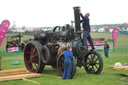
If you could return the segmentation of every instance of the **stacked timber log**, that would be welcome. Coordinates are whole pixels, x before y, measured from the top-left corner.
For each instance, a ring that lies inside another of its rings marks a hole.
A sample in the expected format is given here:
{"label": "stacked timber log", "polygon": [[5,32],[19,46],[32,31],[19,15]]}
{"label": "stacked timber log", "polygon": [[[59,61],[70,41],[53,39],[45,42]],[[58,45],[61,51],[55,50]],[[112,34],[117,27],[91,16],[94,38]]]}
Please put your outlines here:
{"label": "stacked timber log", "polygon": [[0,81],[3,81],[14,80],[27,78],[40,77],[40,74],[34,73],[32,73],[27,70],[23,68],[24,69],[18,69],[6,70],[0,71]]}

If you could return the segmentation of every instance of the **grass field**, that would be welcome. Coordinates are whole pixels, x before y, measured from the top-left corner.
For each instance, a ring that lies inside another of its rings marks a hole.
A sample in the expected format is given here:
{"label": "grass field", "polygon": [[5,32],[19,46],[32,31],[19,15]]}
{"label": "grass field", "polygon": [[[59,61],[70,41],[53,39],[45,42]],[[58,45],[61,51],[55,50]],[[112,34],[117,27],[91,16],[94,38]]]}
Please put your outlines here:
{"label": "grass field", "polygon": [[[56,69],[52,69],[50,66],[46,66],[44,72],[42,74],[40,78],[35,78],[29,79],[35,81],[40,82],[40,85],[87,85],[85,84],[90,85],[109,85],[107,84],[112,85],[127,85],[128,82],[121,81],[120,78],[122,78],[122,77],[118,75],[114,75],[118,73],[127,74],[128,76],[128,70],[111,70],[106,67],[113,65],[114,65],[115,62],[120,61],[122,63],[126,63],[128,61],[128,57],[115,57],[105,58],[105,57],[103,58],[104,62],[104,68],[101,74],[99,75],[87,74],[82,66],[82,68],[77,68],[77,70],[76,74],[73,79],[69,80],[63,80],[60,78],[58,76]],[[2,69],[11,69],[20,68],[24,68],[25,66],[24,67],[23,57],[11,58],[7,58],[7,57],[2,60]],[[34,83],[21,80],[14,80],[12,81],[0,82],[0,85],[16,85],[14,84],[21,85],[37,85],[35,84]],[[21,64],[19,65],[10,65],[11,61],[12,62],[15,61],[20,61]],[[42,75],[45,74],[47,75]]]}
{"label": "grass field", "polygon": [[[119,73],[126,74],[128,75],[128,70],[114,70],[108,69],[108,66],[112,66],[113,65],[117,62],[121,62],[122,64],[127,63],[128,63],[128,35],[121,35],[119,34],[117,39],[115,48],[114,49],[109,51],[110,53],[109,52],[110,57],[109,58],[105,58],[104,56],[104,52],[102,51],[97,51],[102,55],[104,63],[104,67],[102,73],[99,75],[87,74],[82,66],[82,68],[77,67],[77,71],[73,79],[69,80],[63,80],[59,77],[58,76],[56,69],[52,69],[51,66],[46,66],[43,73],[42,74],[40,78],[35,78],[29,79],[40,83],[40,85],[127,85],[128,83],[128,82],[122,81],[120,80],[121,76],[115,74]],[[21,68],[25,68],[23,56],[23,54],[22,52],[8,53],[5,52],[5,44],[6,40],[4,40],[3,44],[0,48],[0,56],[2,56],[2,68],[3,70],[12,69]],[[38,85],[34,83],[22,80],[15,80],[13,81],[0,82],[0,85],[34,85]],[[112,35],[109,33],[92,33],[93,38],[99,38],[112,39]],[[14,61],[18,61],[21,63],[18,65],[11,65],[10,63]],[[33,37],[31,36],[24,36],[23,40],[25,40]],[[107,42],[111,45],[112,45],[112,42]],[[47,75],[44,75],[45,74]]]}

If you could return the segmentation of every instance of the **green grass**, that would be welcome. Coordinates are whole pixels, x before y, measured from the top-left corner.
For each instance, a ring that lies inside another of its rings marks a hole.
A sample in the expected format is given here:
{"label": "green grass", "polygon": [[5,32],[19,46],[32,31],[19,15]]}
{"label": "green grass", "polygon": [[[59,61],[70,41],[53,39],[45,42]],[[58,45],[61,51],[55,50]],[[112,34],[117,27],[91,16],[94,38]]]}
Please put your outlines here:
{"label": "green grass", "polygon": [[[109,50],[109,57],[128,57],[128,48],[117,48]],[[104,56],[104,50],[99,50],[101,51],[97,51],[102,54],[103,58]]]}
{"label": "green grass", "polygon": [[20,56],[23,56],[23,52],[19,51],[15,52],[12,52],[0,51],[0,56],[5,57],[13,57],[18,56],[16,57]]}
{"label": "green grass", "polygon": [[[121,81],[120,78],[122,78],[120,75],[114,75],[118,73],[127,74],[128,76],[128,70],[114,70],[108,69],[108,66],[112,66],[113,65],[117,62],[121,62],[122,64],[127,63],[128,63],[128,35],[121,35],[119,34],[117,39],[116,41],[116,45],[114,49],[110,50],[109,51],[109,58],[105,58],[103,49],[102,51],[97,51],[102,55],[104,63],[104,67],[102,73],[99,75],[87,74],[82,66],[82,68],[77,67],[77,70],[75,75],[73,79],[69,80],[62,80],[62,78],[58,77],[58,75],[56,69],[52,69],[51,66],[46,66],[42,74],[48,74],[46,75],[41,75],[41,77],[39,78],[35,78],[29,79],[35,81],[40,82],[40,85],[127,85],[128,82]],[[2,56],[2,68],[3,70],[12,69],[21,68],[25,68],[23,56],[23,53],[19,52],[9,53],[5,52],[5,49],[6,41],[4,38],[4,41],[1,47],[0,48],[0,56]],[[12,81],[0,82],[0,85],[38,85],[34,83],[22,80],[14,80]],[[95,38],[99,38],[112,39],[112,37],[111,33],[92,33],[92,37]],[[15,61],[19,61],[21,63],[18,65],[11,65],[10,63]],[[27,39],[32,38],[32,36],[26,35],[25,35],[22,40],[26,40]],[[112,45],[112,42],[107,42],[111,45]]]}
{"label": "green grass", "polygon": [[[46,66],[44,72],[41,74],[48,74],[46,75],[41,75],[41,77],[39,78],[33,78],[29,80],[31,80],[39,82],[42,85],[63,85],[61,84],[66,85],[109,85],[107,84],[112,85],[127,85],[127,82],[122,81],[119,79],[123,77],[119,76],[120,75],[114,75],[118,73],[127,74],[128,76],[128,70],[114,70],[108,69],[108,66],[114,65],[117,62],[121,62],[123,64],[127,62],[128,61],[128,57],[113,57],[107,58],[103,57],[104,65],[104,67],[102,73],[99,75],[87,74],[82,66],[81,68],[77,67],[77,71],[73,79],[69,80],[63,80],[60,78],[58,76],[56,69],[52,69],[51,66]],[[22,57],[15,59],[7,59],[7,57],[2,60],[2,68],[3,70],[8,69],[24,68],[25,67],[24,65],[24,61]],[[20,80],[14,80],[12,81],[0,82],[0,85],[16,85],[14,84],[21,85],[37,85],[31,82]],[[14,61],[20,61],[20,65],[11,65],[10,63]]]}

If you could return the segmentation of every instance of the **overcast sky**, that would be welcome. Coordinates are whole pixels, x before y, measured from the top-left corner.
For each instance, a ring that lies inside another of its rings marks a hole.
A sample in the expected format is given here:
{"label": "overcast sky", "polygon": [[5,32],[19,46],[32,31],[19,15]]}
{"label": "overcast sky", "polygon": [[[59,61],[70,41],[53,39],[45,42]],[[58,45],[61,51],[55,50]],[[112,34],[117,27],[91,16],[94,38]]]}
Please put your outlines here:
{"label": "overcast sky", "polygon": [[87,12],[90,12],[90,23],[91,25],[98,24],[109,24],[126,23],[124,22],[128,23],[128,11],[127,13],[128,5],[128,0],[0,0],[0,22],[5,19],[7,19],[11,22],[11,26],[15,21],[17,27],[25,26],[30,27],[43,26],[54,26],[59,25],[70,24],[70,20],[74,20],[74,16],[73,7],[76,6],[80,6],[83,14]]}

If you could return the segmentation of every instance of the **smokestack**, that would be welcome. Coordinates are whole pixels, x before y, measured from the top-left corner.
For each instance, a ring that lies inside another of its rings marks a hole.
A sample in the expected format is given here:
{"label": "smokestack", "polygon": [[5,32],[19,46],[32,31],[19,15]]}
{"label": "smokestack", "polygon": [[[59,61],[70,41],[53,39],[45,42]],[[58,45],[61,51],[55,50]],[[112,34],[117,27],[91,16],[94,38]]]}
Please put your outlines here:
{"label": "smokestack", "polygon": [[80,31],[81,30],[80,21],[79,10],[77,10],[81,8],[79,7],[73,7],[74,11],[74,16],[75,20],[74,18],[75,22],[75,28],[76,32]]}

